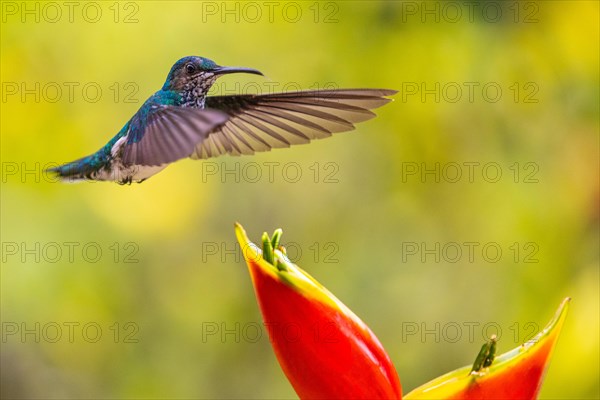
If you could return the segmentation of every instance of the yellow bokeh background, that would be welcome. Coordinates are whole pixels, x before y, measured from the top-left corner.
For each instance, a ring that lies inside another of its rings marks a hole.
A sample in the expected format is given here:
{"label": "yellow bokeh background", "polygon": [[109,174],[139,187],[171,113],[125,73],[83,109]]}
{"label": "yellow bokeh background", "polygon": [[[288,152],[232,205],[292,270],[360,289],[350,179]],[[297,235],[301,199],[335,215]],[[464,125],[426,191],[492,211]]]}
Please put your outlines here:
{"label": "yellow bokeh background", "polygon": [[[471,364],[487,333],[500,329],[499,353],[512,349],[545,325],[564,296],[572,296],[572,305],[541,392],[540,399],[599,398],[599,164],[599,7],[597,1],[465,2],[356,1],[242,2],[160,1],[74,2],[72,16],[64,2],[1,2],[1,228],[1,396],[13,398],[295,398],[271,350],[265,329],[257,339],[252,330],[261,320],[249,277],[236,245],[232,223],[241,222],[255,241],[263,231],[284,228],[283,242],[297,252],[297,263],[334,293],[373,329],[394,361],[405,392],[457,367]],[[42,172],[43,168],[87,155],[103,146],[163,83],[171,64],[185,55],[202,55],[222,64],[258,68],[267,78],[234,74],[218,80],[214,94],[267,88],[380,87],[399,90],[393,102],[377,111],[378,118],[358,125],[356,131],[312,144],[249,157],[177,162],[141,185],[121,186],[110,183],[59,184]],[[480,251],[486,243],[503,251],[496,263]],[[482,172],[486,164],[502,171],[496,182]],[[302,175],[296,183],[283,169],[298,168]],[[463,243],[478,243],[472,260]],[[258,165],[263,175],[254,183],[250,172]],[[477,166],[472,181],[468,177],[468,162]],[[502,89],[497,101],[489,101],[496,86]],[[451,173],[457,164],[462,175],[456,181]],[[468,96],[467,85],[474,87],[472,102]],[[268,180],[268,165],[277,166]],[[457,243],[463,254],[454,258]],[[62,336],[54,341],[57,324]]]}

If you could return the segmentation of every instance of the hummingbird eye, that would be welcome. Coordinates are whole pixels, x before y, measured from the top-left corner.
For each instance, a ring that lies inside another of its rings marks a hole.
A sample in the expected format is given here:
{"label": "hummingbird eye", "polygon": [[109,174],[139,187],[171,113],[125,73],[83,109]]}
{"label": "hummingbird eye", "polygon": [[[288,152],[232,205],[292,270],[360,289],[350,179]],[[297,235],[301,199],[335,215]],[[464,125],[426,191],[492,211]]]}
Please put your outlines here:
{"label": "hummingbird eye", "polygon": [[192,64],[187,64],[185,67],[186,71],[188,74],[192,74],[194,73],[196,69],[194,65]]}

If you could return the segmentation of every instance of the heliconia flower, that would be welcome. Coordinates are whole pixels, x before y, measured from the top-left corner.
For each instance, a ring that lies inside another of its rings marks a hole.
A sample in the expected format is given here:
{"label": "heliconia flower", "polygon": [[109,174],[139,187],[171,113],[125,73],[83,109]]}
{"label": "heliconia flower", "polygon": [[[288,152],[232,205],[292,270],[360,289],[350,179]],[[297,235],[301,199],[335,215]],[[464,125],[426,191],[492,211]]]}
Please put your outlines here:
{"label": "heliconia flower", "polygon": [[302,399],[401,399],[401,385],[395,368],[380,342],[368,327],[348,308],[307,273],[289,261],[284,248],[279,246],[281,230],[276,231],[271,239],[264,233],[262,250],[250,241],[241,225],[236,224],[236,234],[248,266],[261,312],[275,353],[282,369],[298,395]]}
{"label": "heliconia flower", "polygon": [[536,399],[539,392],[552,351],[556,343],[567,313],[570,298],[565,298],[554,317],[545,329],[532,339],[511,351],[496,357],[494,355],[496,344],[495,337],[488,343],[483,346],[473,366],[469,366],[456,370],[431,381],[407,394],[404,398],[409,399]]}

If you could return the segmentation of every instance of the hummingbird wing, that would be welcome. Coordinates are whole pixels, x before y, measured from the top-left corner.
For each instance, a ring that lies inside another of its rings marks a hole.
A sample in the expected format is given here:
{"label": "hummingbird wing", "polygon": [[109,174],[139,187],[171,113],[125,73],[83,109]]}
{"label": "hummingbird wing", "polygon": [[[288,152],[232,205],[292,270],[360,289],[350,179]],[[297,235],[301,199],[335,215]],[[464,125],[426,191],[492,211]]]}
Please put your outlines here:
{"label": "hummingbird wing", "polygon": [[217,127],[203,140],[197,144],[191,158],[198,159],[205,159],[223,154],[242,155],[305,143],[330,136],[334,133],[348,131],[354,129],[354,123],[365,121],[376,116],[371,110],[392,101],[386,97],[398,92],[394,90],[382,89],[341,89],[337,90],[312,90],[260,95],[240,95],[207,97],[205,105],[207,109],[220,110],[228,115],[227,121]]}
{"label": "hummingbird wing", "polygon": [[180,159],[188,157],[193,153],[196,145],[204,140],[214,128],[226,122],[228,118],[227,114],[217,110],[189,108],[152,104],[143,112],[138,113],[131,121],[126,141],[119,150],[123,165],[158,166],[173,162]]}

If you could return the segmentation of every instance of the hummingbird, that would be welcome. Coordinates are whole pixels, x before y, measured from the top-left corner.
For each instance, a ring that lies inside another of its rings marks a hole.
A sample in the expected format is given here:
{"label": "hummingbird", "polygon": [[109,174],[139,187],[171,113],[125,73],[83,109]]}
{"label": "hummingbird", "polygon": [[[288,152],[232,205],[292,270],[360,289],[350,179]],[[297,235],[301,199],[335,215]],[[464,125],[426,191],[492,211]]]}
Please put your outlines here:
{"label": "hummingbird", "polygon": [[162,88],[147,99],[136,113],[106,145],[93,154],[48,170],[64,181],[78,181],[82,180],[111,181],[121,184],[140,183],[182,158],[205,159],[226,154],[237,156],[305,143],[330,136],[334,133],[352,130],[355,124],[372,118],[376,115],[370,110],[392,101],[386,97],[395,94],[396,90],[380,89],[354,89],[310,90],[275,93],[208,96],[208,92],[217,79],[225,74],[242,73],[265,76],[259,71],[251,68],[218,66],[213,60],[196,56],[187,56],[177,61],[170,70]]}

